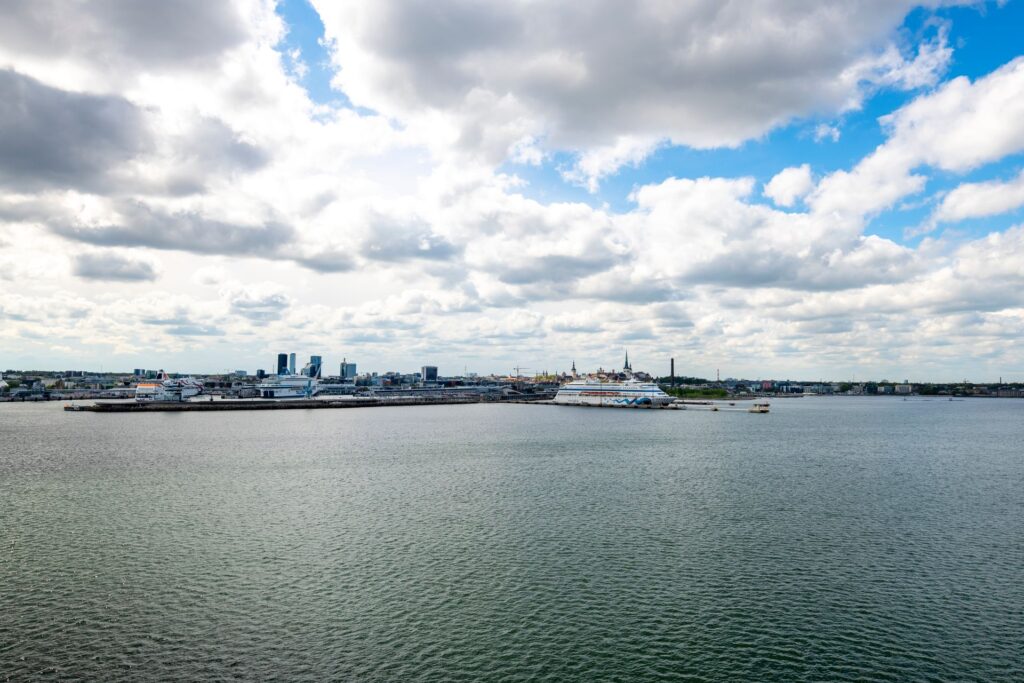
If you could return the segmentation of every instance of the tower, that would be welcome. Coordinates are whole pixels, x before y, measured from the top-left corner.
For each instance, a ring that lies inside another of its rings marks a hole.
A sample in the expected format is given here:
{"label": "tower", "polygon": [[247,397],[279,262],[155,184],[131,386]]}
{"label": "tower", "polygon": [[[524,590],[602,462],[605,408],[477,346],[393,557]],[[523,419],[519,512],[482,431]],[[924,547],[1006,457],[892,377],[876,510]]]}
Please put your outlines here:
{"label": "tower", "polygon": [[287,354],[283,353],[279,353],[277,356],[276,373],[278,375],[282,375],[286,373],[288,368],[288,358]]}
{"label": "tower", "polygon": [[573,359],[571,372],[573,377],[577,377],[577,371],[574,360]]}
{"label": "tower", "polygon": [[626,372],[631,372],[631,368],[628,356],[628,350],[626,350],[625,355],[625,359],[623,369]]}
{"label": "tower", "polygon": [[294,352],[289,354],[288,372],[292,375],[296,374],[296,355]]}

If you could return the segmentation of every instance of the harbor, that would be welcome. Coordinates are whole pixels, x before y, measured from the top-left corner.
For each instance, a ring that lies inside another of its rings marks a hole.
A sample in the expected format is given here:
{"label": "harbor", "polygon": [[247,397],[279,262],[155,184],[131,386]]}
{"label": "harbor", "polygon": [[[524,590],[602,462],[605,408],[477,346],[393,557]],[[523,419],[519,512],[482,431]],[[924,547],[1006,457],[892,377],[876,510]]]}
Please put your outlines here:
{"label": "harbor", "polygon": [[321,409],[327,409],[466,404],[482,402],[480,398],[409,396],[411,397],[360,398],[268,400],[260,399],[238,400],[199,400],[175,402],[134,402],[124,401],[81,404],[72,403],[64,406],[64,412],[122,413],[177,412]]}
{"label": "harbor", "polygon": [[118,401],[66,404],[62,409],[67,412],[124,413],[230,411],[317,409],[330,409],[440,405],[462,405],[478,403],[498,403],[590,408],[599,407],[628,409],[701,410],[729,412],[769,413],[768,403],[755,403],[748,407],[737,407],[733,404],[709,402],[688,402],[677,400],[671,403],[657,404],[632,403],[619,405],[592,403],[563,403],[552,399],[498,398],[488,398],[481,396],[443,397],[419,396],[402,397],[318,398],[281,400],[268,399],[162,401]]}

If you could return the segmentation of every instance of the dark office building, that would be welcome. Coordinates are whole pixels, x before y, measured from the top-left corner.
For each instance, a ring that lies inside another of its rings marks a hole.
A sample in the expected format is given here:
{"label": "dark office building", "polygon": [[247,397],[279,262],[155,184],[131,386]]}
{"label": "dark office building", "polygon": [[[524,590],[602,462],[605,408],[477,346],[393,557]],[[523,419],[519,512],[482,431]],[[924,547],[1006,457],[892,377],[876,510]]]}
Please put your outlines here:
{"label": "dark office building", "polygon": [[276,374],[283,375],[288,373],[288,355],[284,353],[279,353],[277,356]]}
{"label": "dark office building", "polygon": [[422,366],[421,373],[422,382],[436,382],[438,378],[438,368],[435,366]]}

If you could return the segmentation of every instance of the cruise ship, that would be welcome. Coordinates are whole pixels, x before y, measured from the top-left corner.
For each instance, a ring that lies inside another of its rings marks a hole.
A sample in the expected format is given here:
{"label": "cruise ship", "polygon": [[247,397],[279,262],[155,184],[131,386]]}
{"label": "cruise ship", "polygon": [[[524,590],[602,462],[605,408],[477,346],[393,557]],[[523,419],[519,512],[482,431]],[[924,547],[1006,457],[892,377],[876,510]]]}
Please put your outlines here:
{"label": "cruise ship", "polygon": [[294,375],[279,375],[268,378],[257,386],[261,398],[279,399],[296,398],[311,398],[319,392],[319,382],[317,378],[304,375],[292,374]]}
{"label": "cruise ship", "polygon": [[156,380],[144,381],[138,383],[136,387],[135,400],[141,402],[182,402],[201,393],[203,389],[202,383],[189,377],[185,378],[171,379],[162,369],[157,376]]}
{"label": "cruise ship", "polygon": [[590,379],[571,382],[561,387],[552,401],[557,404],[570,405],[608,407],[643,408],[655,408],[670,404],[674,399],[659,388],[657,384],[641,382],[632,378],[622,382],[605,382]]}

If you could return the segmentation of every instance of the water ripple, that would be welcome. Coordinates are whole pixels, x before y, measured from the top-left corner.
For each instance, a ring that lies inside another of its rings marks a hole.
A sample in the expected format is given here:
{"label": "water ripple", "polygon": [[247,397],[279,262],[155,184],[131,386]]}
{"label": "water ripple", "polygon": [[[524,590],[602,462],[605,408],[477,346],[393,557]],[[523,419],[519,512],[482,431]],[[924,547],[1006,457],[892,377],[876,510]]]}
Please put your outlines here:
{"label": "water ripple", "polygon": [[245,414],[63,415],[52,406],[0,406],[0,679],[73,680],[660,681],[784,680],[789,681],[1023,680],[1024,669],[1024,462],[1016,447],[1024,435],[1024,402],[912,403],[805,399],[780,406],[767,420],[742,414],[592,411],[512,405]]}

